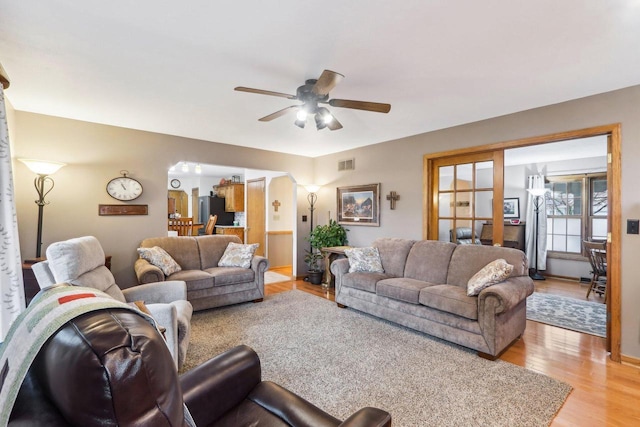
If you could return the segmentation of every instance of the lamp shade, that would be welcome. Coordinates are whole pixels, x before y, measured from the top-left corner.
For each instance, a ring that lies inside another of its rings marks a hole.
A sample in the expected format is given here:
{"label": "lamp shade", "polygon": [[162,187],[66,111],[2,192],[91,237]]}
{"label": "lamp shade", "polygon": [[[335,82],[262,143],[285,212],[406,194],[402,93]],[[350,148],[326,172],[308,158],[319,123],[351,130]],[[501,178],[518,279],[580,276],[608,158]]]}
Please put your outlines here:
{"label": "lamp shade", "polygon": [[58,171],[61,168],[67,165],[64,163],[32,159],[18,159],[22,162],[33,172],[39,175],[51,175]]}
{"label": "lamp shade", "polygon": [[317,192],[320,188],[320,186],[319,185],[315,185],[311,184],[309,185],[305,185],[305,189],[310,193],[317,193]]}
{"label": "lamp shade", "polygon": [[531,188],[526,190],[535,197],[541,197],[545,195],[546,193],[550,191],[549,189],[545,188]]}

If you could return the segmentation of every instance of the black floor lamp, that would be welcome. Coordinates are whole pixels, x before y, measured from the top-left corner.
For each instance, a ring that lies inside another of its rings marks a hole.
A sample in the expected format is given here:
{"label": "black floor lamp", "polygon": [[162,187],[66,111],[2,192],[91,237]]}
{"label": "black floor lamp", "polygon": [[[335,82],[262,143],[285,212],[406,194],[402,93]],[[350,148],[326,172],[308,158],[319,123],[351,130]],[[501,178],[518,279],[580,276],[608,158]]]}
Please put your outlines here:
{"label": "black floor lamp", "polygon": [[[306,185],[305,187],[308,192],[307,199],[309,203],[310,207],[310,235],[312,231],[313,233],[314,216],[315,204],[317,200],[317,192],[321,187],[317,185]],[[313,252],[313,246],[310,246],[310,251]]]}
{"label": "black floor lamp", "polygon": [[533,268],[530,268],[529,273],[530,277],[534,280],[545,280],[545,278],[538,270],[538,255],[539,233],[539,216],[541,209],[544,205],[545,200],[544,197],[548,189],[544,188],[532,188],[527,190],[533,197],[535,217],[535,238],[534,255],[535,263]]}
{"label": "black floor lamp", "polygon": [[[37,174],[36,178],[34,180],[34,185],[38,194],[38,198],[35,202],[38,206],[38,220],[37,231],[36,254],[36,260],[26,260],[37,262],[41,255],[43,220],[43,207],[50,202],[45,201],[45,197],[54,187],[54,181],[50,176],[66,164],[62,163],[29,159],[18,159],[22,162],[33,172]],[[45,184],[50,184],[49,188],[45,190]]]}

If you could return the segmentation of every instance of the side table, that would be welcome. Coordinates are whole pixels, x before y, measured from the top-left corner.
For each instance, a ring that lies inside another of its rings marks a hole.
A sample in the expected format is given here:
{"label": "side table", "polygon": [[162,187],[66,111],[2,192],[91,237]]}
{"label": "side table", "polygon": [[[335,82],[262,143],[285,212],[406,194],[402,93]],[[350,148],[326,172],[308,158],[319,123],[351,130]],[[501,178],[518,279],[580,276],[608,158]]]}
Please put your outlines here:
{"label": "side table", "polygon": [[327,247],[319,249],[325,258],[325,279],[322,285],[324,287],[330,287],[335,286],[335,279],[331,273],[330,268],[331,263],[337,259],[342,258],[346,256],[344,251],[351,248],[351,246],[336,246],[334,247]]}

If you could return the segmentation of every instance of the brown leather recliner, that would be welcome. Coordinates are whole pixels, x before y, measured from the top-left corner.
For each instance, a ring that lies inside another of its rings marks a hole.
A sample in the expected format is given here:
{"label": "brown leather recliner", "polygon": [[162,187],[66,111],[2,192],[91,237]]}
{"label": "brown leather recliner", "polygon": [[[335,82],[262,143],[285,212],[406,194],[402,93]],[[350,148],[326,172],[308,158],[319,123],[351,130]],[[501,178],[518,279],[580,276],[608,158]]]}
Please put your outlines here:
{"label": "brown leather recliner", "polygon": [[67,323],[41,349],[22,386],[10,417],[9,425],[54,427],[59,426],[185,426],[183,402],[188,406],[197,426],[352,426],[391,426],[391,417],[387,412],[373,408],[364,408],[342,422],[289,391],[273,383],[261,380],[261,369],[257,354],[246,345],[233,348],[179,377],[170,354],[162,338],[148,322],[138,315],[127,310],[111,309],[85,314]]}

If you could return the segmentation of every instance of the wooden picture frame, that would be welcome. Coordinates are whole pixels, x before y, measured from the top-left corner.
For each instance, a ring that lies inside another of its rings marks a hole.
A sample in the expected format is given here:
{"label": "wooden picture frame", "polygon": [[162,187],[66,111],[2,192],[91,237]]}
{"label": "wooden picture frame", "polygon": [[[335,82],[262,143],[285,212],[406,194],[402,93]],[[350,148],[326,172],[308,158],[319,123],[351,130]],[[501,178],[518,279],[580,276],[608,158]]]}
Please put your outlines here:
{"label": "wooden picture frame", "polygon": [[99,216],[124,215],[148,215],[148,205],[125,205],[103,204],[99,204],[99,208],[98,212]]}
{"label": "wooden picture frame", "polygon": [[337,187],[337,222],[340,224],[373,226],[380,227],[380,183],[372,184],[342,187]]}
{"label": "wooden picture frame", "polygon": [[516,219],[520,218],[519,198],[505,198],[503,202],[503,213],[505,219]]}

